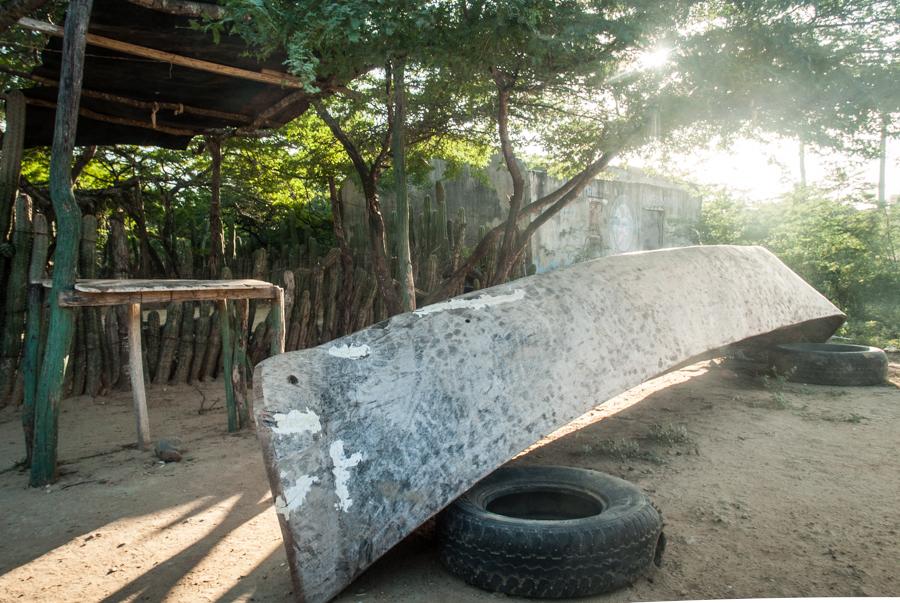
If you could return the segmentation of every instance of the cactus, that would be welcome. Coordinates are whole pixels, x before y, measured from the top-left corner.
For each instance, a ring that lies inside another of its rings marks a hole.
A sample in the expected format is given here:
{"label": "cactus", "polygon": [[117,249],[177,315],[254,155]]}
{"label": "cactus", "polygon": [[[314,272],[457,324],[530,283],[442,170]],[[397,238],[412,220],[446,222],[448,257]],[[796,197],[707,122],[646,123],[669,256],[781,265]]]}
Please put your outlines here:
{"label": "cactus", "polygon": [[211,302],[201,302],[199,305],[199,313],[198,317],[195,321],[195,328],[193,358],[192,366],[189,377],[189,382],[193,383],[201,380],[205,367],[206,354],[210,336],[212,304]]}
{"label": "cactus", "polygon": [[169,303],[166,309],[166,320],[162,331],[157,369],[152,380],[153,384],[167,383],[172,373],[172,369],[179,340],[179,330],[181,325],[183,312],[181,303]]}
{"label": "cactus", "polygon": [[218,309],[214,307],[210,320],[209,334],[204,355],[203,368],[199,376],[200,380],[206,381],[214,379],[218,374],[221,363],[221,348],[222,344],[220,318]]}
{"label": "cactus", "polygon": [[[84,392],[92,397],[100,394],[102,387],[102,358],[100,350],[102,335],[102,329],[100,315],[100,309],[95,307],[82,308],[80,320],[84,322],[83,339],[83,347],[86,357]],[[92,215],[87,215],[82,218],[82,239],[80,251],[80,270],[82,278],[92,279],[97,277],[97,249],[96,245],[98,226],[97,218]]]}
{"label": "cactus", "polygon": [[21,166],[25,128],[26,101],[23,93],[17,89],[6,94],[6,130],[3,137],[2,154],[0,158],[0,242],[6,241],[6,236],[9,229],[11,214],[18,189]]}
{"label": "cactus", "polygon": [[146,343],[146,349],[148,360],[148,367],[147,375],[152,380],[157,368],[159,356],[160,336],[160,317],[158,311],[154,310],[148,313],[147,322],[146,334],[143,339]]}
{"label": "cactus", "polygon": [[296,326],[292,325],[292,332],[296,332],[295,339],[292,339],[292,349],[303,349],[307,347],[311,344],[309,333],[309,329],[311,310],[311,299],[309,289],[304,289],[301,294],[298,306],[299,310],[297,314]]}
{"label": "cactus", "polygon": [[194,348],[194,303],[190,302],[186,302],[182,304],[180,335],[177,350],[177,357],[175,369],[169,381],[170,384],[177,384],[189,382]]}
{"label": "cactus", "polygon": [[15,221],[13,236],[13,243],[15,250],[10,268],[10,275],[8,283],[2,337],[0,341],[0,409],[9,402],[15,382],[15,376],[21,350],[22,334],[25,327],[25,313],[26,309],[29,271],[29,259],[32,243],[32,235],[31,200],[25,195],[20,195],[16,202]]}

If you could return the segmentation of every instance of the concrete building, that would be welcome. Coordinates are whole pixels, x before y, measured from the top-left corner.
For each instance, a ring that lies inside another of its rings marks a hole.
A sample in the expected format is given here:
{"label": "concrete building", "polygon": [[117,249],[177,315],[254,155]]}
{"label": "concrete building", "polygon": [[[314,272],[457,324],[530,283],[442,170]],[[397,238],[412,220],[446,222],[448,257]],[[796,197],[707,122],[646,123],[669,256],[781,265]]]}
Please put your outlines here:
{"label": "concrete building", "polygon": [[[685,189],[663,179],[650,176],[637,170],[608,168],[601,178],[596,179],[570,204],[540,228],[531,241],[531,261],[536,272],[541,273],[592,258],[634,251],[684,246],[695,243],[702,202]],[[477,244],[483,226],[491,227],[502,222],[508,213],[508,198],[512,191],[512,181],[503,163],[497,157],[484,169],[464,168],[451,176],[443,162],[436,160],[427,184],[410,188],[410,203],[416,212],[421,212],[426,195],[433,199],[435,182],[440,180],[444,188],[448,217],[453,218],[462,207],[466,215],[466,245],[472,247]],[[344,187],[346,209],[352,237],[364,237],[364,199],[352,183]],[[542,171],[525,169],[526,189],[523,204],[527,204],[550,192],[563,183]],[[386,191],[381,198],[386,219],[391,222],[394,209],[393,195]]]}

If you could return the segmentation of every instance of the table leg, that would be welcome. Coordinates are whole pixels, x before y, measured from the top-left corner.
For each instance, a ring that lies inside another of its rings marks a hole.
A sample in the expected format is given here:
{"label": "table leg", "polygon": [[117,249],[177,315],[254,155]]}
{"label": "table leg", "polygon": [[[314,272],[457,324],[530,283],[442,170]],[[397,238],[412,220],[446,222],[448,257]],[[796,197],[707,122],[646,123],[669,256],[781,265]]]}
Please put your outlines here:
{"label": "table leg", "polygon": [[284,291],[280,286],[277,290],[276,295],[271,301],[272,305],[270,315],[272,318],[269,325],[272,331],[270,355],[275,355],[284,353],[285,349],[285,332],[286,334],[285,324]]}
{"label": "table leg", "polygon": [[147,407],[143,368],[141,344],[141,312],[139,303],[131,303],[129,307],[129,321],[128,325],[129,337],[129,351],[130,377],[136,418],[138,447],[143,450],[150,446],[149,420]]}

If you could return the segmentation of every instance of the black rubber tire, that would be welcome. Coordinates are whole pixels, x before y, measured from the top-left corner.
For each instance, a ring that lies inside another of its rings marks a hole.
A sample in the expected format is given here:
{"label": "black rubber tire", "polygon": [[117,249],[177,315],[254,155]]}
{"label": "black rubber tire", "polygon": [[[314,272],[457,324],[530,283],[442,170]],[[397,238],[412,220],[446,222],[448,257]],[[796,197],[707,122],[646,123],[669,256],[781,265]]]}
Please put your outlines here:
{"label": "black rubber tire", "polygon": [[[546,466],[516,466],[502,468],[477,484],[438,516],[437,527],[440,560],[450,572],[478,588],[517,596],[539,598],[570,598],[609,592],[632,584],[655,563],[659,566],[665,545],[661,516],[648,498],[633,484],[606,474],[584,469]],[[599,504],[603,511],[574,519],[528,519],[491,512],[488,508],[516,496],[532,501],[545,495],[549,502],[560,496],[589,501],[584,505]]]}
{"label": "black rubber tire", "polygon": [[795,343],[777,345],[770,351],[770,359],[776,374],[783,375],[790,381],[811,384],[846,386],[882,385],[887,379],[888,361],[885,352],[879,348],[868,346],[826,343]]}

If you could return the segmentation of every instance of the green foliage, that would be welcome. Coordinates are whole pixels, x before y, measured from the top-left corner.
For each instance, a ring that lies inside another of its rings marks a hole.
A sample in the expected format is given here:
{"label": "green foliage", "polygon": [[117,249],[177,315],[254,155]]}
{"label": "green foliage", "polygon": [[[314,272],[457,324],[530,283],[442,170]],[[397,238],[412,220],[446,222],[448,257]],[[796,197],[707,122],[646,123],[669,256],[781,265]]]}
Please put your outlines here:
{"label": "green foliage", "polygon": [[573,173],[603,152],[635,149],[655,140],[690,146],[715,134],[729,137],[760,128],[798,136],[807,141],[873,152],[881,114],[888,117],[890,133],[895,131],[900,109],[896,95],[898,6],[889,0],[707,2],[660,0],[441,0],[425,3],[361,0],[351,2],[226,0],[229,17],[218,25],[241,35],[262,52],[286,47],[288,67],[307,81],[374,71],[398,56],[427,76],[442,97],[430,99],[431,108],[445,111],[464,105],[469,131],[493,131],[497,87],[511,91],[513,137],[517,146],[539,143],[558,167]]}
{"label": "green foliage", "polygon": [[763,245],[848,314],[848,323],[839,334],[884,347],[900,344],[900,267],[897,255],[897,243],[900,239],[900,208],[896,204],[881,209],[865,198],[833,199],[814,189],[799,189],[777,202],[758,205],[748,205],[720,193],[704,202],[700,239],[703,244],[750,244]]}

